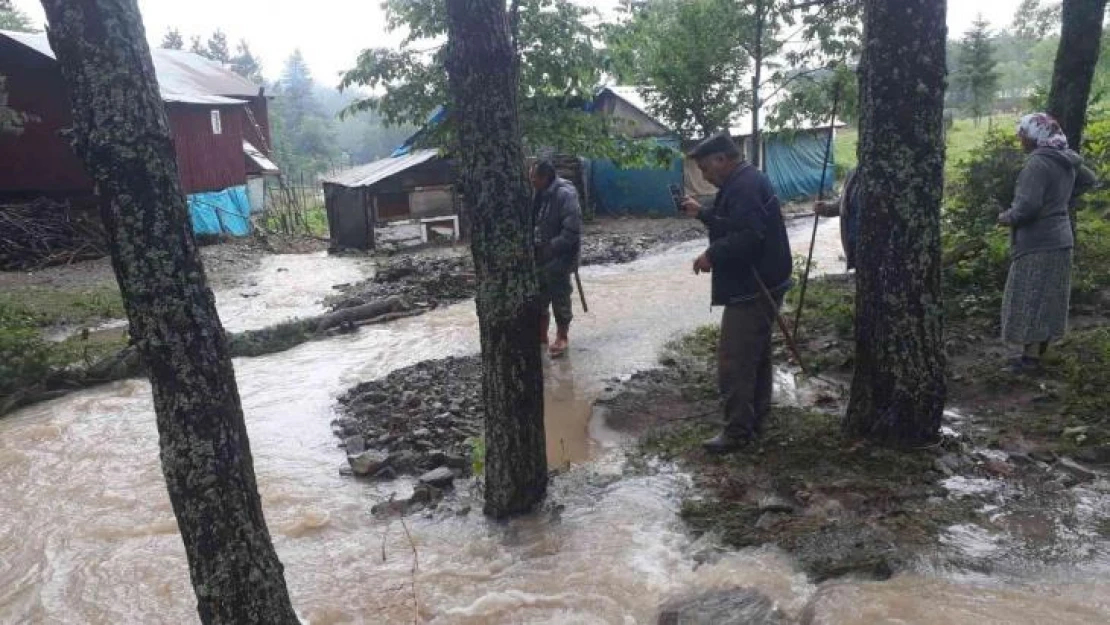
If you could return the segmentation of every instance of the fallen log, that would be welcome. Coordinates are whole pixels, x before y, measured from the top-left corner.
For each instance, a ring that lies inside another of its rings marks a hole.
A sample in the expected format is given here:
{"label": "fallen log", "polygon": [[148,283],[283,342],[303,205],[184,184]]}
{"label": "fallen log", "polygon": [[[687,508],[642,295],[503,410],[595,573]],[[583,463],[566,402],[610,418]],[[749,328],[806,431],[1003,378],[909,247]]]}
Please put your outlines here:
{"label": "fallen log", "polygon": [[[303,343],[333,335],[337,328],[354,328],[365,325],[379,324],[422,314],[426,309],[413,307],[397,296],[359,306],[305,319],[295,320],[267,328],[227,335],[232,357],[258,357],[287,350]],[[74,366],[52,372],[40,381],[0,398],[0,416],[29,405],[62,397],[72,392],[112,382],[140,377],[146,372],[136,347],[130,346],[87,366]]]}
{"label": "fallen log", "polygon": [[353,325],[385,315],[394,313],[407,312],[406,308],[409,308],[400,297],[392,297],[341,310],[318,317],[315,333],[322,334],[332,328],[344,325]]}

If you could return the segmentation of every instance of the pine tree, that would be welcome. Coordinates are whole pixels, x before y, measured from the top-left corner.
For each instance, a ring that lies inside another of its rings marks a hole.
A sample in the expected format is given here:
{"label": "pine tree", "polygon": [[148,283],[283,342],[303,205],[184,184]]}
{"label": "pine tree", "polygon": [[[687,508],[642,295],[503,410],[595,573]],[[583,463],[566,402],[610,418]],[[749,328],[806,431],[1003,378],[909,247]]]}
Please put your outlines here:
{"label": "pine tree", "polygon": [[217,30],[209,39],[207,43],[208,58],[223,64],[227,64],[231,62],[231,58],[229,46],[226,34],[221,30]]}
{"label": "pine tree", "polygon": [[237,54],[231,58],[230,63],[231,69],[240,75],[260,85],[263,81],[261,62],[253,55],[248,44],[245,40],[241,40],[237,47]]}
{"label": "pine tree", "polygon": [[232,360],[193,233],[151,55],[136,0],[42,0],[50,25],[49,36],[69,99],[74,147],[96,185],[96,194],[133,340],[149,371],[163,471],[195,591],[201,624],[298,625],[278,559],[265,521]]}
{"label": "pine tree", "polygon": [[24,12],[16,8],[12,5],[10,0],[0,0],[0,30],[32,33],[37,31],[32,22],[30,17]]}
{"label": "pine tree", "polygon": [[184,47],[184,40],[179,30],[175,28],[171,28],[166,33],[160,46],[162,49],[177,50],[182,50]]}
{"label": "pine tree", "polygon": [[208,58],[209,54],[208,48],[203,43],[200,36],[192,36],[190,44],[190,52]]}
{"label": "pine tree", "polygon": [[994,57],[994,48],[988,24],[980,13],[962,41],[959,48],[957,69],[954,78],[955,87],[960,91],[963,101],[967,102],[967,109],[977,124],[983,117],[991,112],[998,90],[999,75],[996,70],[997,62]]}

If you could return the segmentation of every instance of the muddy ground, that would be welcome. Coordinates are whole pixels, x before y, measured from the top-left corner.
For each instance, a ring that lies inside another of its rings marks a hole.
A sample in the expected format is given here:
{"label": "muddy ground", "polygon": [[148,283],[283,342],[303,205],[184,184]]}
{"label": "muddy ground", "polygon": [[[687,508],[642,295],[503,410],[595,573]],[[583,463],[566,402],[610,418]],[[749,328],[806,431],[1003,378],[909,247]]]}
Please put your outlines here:
{"label": "muddy ground", "polygon": [[[409,308],[415,310],[429,309],[475,297],[475,288],[472,257],[468,248],[458,246],[449,248],[437,248],[379,259],[374,277],[355,285],[344,285],[329,302],[333,310],[347,309],[388,297],[402,297]],[[705,237],[704,227],[692,220],[674,219],[601,219],[586,225],[583,235],[581,266],[628,263],[650,252],[667,246]]]}
{"label": "muddy ground", "polygon": [[[1048,361],[1043,377],[1016,376],[1003,369],[1008,354],[988,316],[950,320],[950,399],[941,441],[922,449],[892,450],[845,438],[840,431],[851,373],[850,309],[851,282],[835,277],[814,284],[814,309],[801,340],[803,353],[820,372],[818,380],[790,374],[780,396],[761,442],[726,458],[704,454],[699,443],[719,431],[713,372],[716,329],[704,329],[672,344],[662,358],[663,368],[633,377],[621,391],[604,399],[609,427],[642,436],[633,459],[659,457],[678,462],[693,473],[698,494],[683,502],[682,515],[696,532],[710,534],[733,547],[773,544],[793,554],[812,579],[819,581],[844,575],[884,578],[900,570],[940,566],[986,573],[1015,573],[1032,565],[1078,562],[1106,543],[1110,530],[1104,515],[1110,508],[1110,442],[1105,408],[1110,402],[1110,319],[1082,314],[1074,319],[1075,332]],[[779,362],[787,361],[782,344],[777,345]]]}
{"label": "muddy ground", "polygon": [[[607,427],[638,438],[628,460],[631,472],[656,470],[658,458],[682,466],[692,474],[695,488],[680,510],[693,532],[732,549],[772,544],[792,554],[814,582],[846,576],[883,579],[901,571],[942,568],[1001,575],[1021,573],[1033,566],[1080,561],[1104,546],[1110,534],[1110,444],[1104,412],[1110,387],[1110,325],[1104,317],[1079,315],[1075,334],[1048,363],[1046,375],[1034,379],[1002,372],[1000,364],[1005,348],[994,339],[987,317],[951,321],[951,401],[939,442],[919,449],[892,450],[845,438],[839,431],[851,372],[850,323],[842,308],[851,302],[851,283],[841,276],[816,281],[810,292],[813,313],[803,327],[802,350],[820,377],[806,378],[786,366],[780,372],[775,408],[761,442],[726,458],[704,454],[699,444],[720,428],[714,373],[715,328],[704,328],[670,344],[660,357],[660,368],[639,373],[612,387],[597,403]],[[399,475],[420,476],[437,469],[448,479],[470,475],[481,458],[480,375],[475,357],[425,362],[355,388],[341,399],[341,416],[333,425],[337,437],[364,454],[360,477],[389,480]],[[385,505],[390,514],[434,508],[443,491],[421,486],[414,499]],[[708,549],[697,556],[706,562],[720,555],[720,549]],[[776,347],[780,364],[787,361],[781,341]]]}

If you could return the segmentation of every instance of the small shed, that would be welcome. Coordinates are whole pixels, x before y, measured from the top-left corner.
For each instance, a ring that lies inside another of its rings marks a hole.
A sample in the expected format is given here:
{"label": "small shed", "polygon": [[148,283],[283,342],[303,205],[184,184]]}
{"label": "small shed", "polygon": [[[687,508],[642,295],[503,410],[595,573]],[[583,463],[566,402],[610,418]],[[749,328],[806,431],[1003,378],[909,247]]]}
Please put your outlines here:
{"label": "small shed", "polygon": [[341,249],[369,250],[375,247],[375,227],[393,222],[413,222],[422,224],[427,239],[429,227],[449,222],[456,237],[465,230],[465,217],[461,199],[455,189],[453,164],[434,149],[420,149],[349,169],[322,179],[332,245]]}

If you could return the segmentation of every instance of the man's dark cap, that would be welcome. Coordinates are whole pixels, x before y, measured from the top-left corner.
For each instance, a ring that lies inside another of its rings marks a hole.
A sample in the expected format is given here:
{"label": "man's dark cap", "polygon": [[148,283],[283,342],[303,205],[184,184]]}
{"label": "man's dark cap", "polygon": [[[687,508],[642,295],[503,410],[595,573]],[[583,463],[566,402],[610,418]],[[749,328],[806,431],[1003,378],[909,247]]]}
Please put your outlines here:
{"label": "man's dark cap", "polygon": [[699,160],[713,155],[722,154],[731,157],[738,157],[742,154],[737,146],[728,135],[721,133],[706,140],[694,148],[688,155],[692,159]]}

